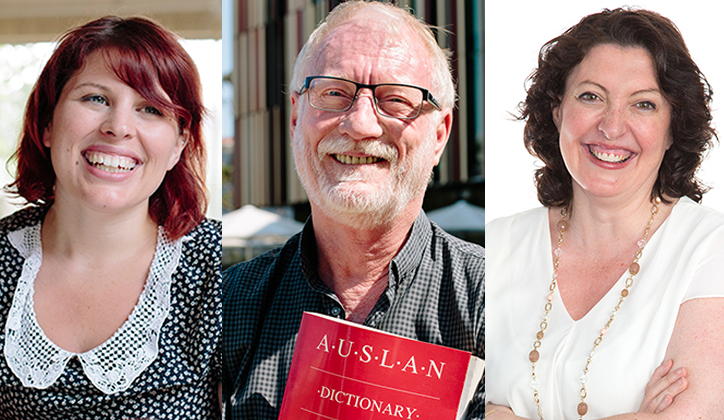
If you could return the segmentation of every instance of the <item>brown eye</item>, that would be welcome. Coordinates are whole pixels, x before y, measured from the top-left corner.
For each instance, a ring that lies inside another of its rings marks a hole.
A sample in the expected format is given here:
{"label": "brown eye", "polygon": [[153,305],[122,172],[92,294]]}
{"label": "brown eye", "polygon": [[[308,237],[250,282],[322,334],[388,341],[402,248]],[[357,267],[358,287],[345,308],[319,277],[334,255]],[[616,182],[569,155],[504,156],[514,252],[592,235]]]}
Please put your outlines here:
{"label": "brown eye", "polygon": [[594,93],[590,92],[586,92],[582,94],[578,96],[578,98],[586,102],[592,102],[596,101],[600,99],[599,96]]}
{"label": "brown eye", "polygon": [[646,110],[656,110],[656,106],[653,102],[647,101],[643,101],[636,104],[636,105],[639,109]]}

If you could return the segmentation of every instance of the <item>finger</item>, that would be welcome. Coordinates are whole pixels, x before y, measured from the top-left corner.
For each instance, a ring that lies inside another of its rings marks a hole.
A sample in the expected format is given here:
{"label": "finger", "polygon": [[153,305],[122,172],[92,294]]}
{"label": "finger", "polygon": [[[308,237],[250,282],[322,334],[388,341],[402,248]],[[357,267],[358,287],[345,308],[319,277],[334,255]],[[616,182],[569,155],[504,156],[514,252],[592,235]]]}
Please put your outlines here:
{"label": "finger", "polygon": [[670,371],[673,366],[673,359],[667,359],[660,364],[655,370],[645,388],[644,399],[639,410],[651,413],[654,413],[659,401],[655,399],[669,385],[661,382]]}
{"label": "finger", "polygon": [[[641,404],[640,411],[651,413],[655,413],[659,410],[663,410],[673,402],[673,398],[686,388],[681,383],[677,384],[678,380],[686,376],[687,372],[684,368],[680,368],[673,371],[670,371],[674,361],[664,361],[655,371],[646,387],[645,392],[644,399]],[[664,401],[667,394],[672,397],[671,401]]]}
{"label": "finger", "polygon": [[662,412],[667,408],[670,406],[673,401],[673,397],[669,394],[665,394],[664,398],[661,401],[653,413],[658,414]]}
{"label": "finger", "polygon": [[655,412],[657,414],[662,412],[672,404],[675,398],[683,392],[688,386],[688,380],[684,377],[682,377],[676,381],[664,390],[662,394],[659,397],[660,401],[657,406]]}
{"label": "finger", "polygon": [[655,370],[653,375],[648,384],[652,384],[664,378],[670,371],[673,366],[673,359],[667,359],[660,364]]}
{"label": "finger", "polygon": [[669,371],[670,367],[666,370],[669,372],[662,377],[658,379],[653,383],[650,382],[647,386],[647,393],[653,398],[658,396],[662,396],[662,393],[678,380],[686,375],[686,370],[683,368],[679,368],[673,371]]}

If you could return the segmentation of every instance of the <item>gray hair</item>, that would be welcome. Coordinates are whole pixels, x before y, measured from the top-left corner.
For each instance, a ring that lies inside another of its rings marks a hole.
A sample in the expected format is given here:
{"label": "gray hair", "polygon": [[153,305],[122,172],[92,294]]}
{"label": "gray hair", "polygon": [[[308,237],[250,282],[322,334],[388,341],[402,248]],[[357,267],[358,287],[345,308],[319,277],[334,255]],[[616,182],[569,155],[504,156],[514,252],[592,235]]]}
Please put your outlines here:
{"label": "gray hair", "polygon": [[[290,87],[296,92],[301,88],[311,60],[325,36],[331,32],[334,28],[349,20],[363,10],[374,9],[384,15],[390,20],[399,22],[405,27],[411,29],[420,37],[430,54],[433,72],[432,79],[433,85],[430,89],[443,108],[452,108],[456,100],[455,89],[450,66],[450,51],[440,48],[433,33],[433,27],[418,19],[408,11],[386,2],[370,2],[358,0],[343,2],[334,8],[312,33],[300,52],[296,60]],[[392,35],[399,31],[397,25],[388,25],[387,29]]]}

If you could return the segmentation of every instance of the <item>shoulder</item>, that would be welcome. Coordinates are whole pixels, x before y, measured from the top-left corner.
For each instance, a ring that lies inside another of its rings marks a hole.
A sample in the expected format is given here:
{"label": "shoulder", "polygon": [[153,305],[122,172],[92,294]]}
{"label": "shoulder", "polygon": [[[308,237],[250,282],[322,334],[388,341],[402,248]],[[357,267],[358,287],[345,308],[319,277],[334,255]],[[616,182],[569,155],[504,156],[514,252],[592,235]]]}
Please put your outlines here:
{"label": "shoulder", "polygon": [[[428,285],[434,287],[452,287],[459,296],[466,296],[465,300],[479,302],[481,314],[483,301],[485,274],[485,249],[481,246],[461,239],[449,234],[432,221],[428,221],[431,230],[429,249],[423,252],[423,256],[418,260],[420,265],[415,270],[416,276],[428,278]],[[419,285],[425,284],[416,282]]]}
{"label": "shoulder", "polygon": [[434,223],[430,222],[432,229],[432,239],[433,245],[432,258],[439,261],[445,279],[448,275],[457,283],[466,284],[464,290],[480,298],[481,304],[484,291],[485,273],[485,249],[481,246],[458,238],[446,232]]}
{"label": "shoulder", "polygon": [[217,220],[207,218],[201,223],[193,229],[185,236],[186,240],[190,240],[194,243],[201,245],[212,245],[221,247],[221,222]]}
{"label": "shoulder", "polygon": [[[205,220],[186,235],[180,239],[181,245],[180,251],[174,245],[168,248],[168,254],[161,257],[166,265],[166,270],[174,269],[176,281],[174,282],[175,292],[191,299],[201,299],[195,303],[201,306],[213,304],[217,299],[220,303],[221,291],[221,242],[219,221]],[[176,265],[172,262],[174,258],[178,258]],[[201,302],[204,298],[208,302]],[[176,252],[181,252],[177,256]]]}
{"label": "shoulder", "polygon": [[[0,261],[10,262],[14,265],[17,259],[22,260],[18,251],[11,244],[8,235],[13,232],[38,224],[42,221],[49,207],[30,206],[19,210],[12,214],[4,218],[0,219],[0,253],[4,258]],[[3,267],[2,270],[8,270],[8,267]]]}
{"label": "shoulder", "polygon": [[[5,325],[5,321],[11,306],[18,280],[21,274],[25,259],[18,250],[11,243],[9,236],[10,233],[35,225],[41,221],[47,211],[47,207],[30,206],[22,209],[0,220],[0,324]],[[2,341],[0,337],[0,345]]]}
{"label": "shoulder", "polygon": [[667,219],[660,228],[660,240],[665,249],[675,252],[682,252],[688,249],[709,249],[713,252],[724,255],[724,249],[719,249],[724,242],[724,213],[715,210],[684,197],[676,203]]}
{"label": "shoulder", "polygon": [[261,288],[266,284],[271,276],[274,269],[278,264],[288,266],[291,258],[293,258],[298,251],[301,234],[298,233],[290,238],[283,246],[269,251],[248,261],[241,262],[229,268],[223,272],[223,277],[225,300],[227,292],[231,294],[238,292],[244,293]]}
{"label": "shoulder", "polygon": [[0,219],[0,232],[4,237],[8,232],[16,231],[29,226],[35,225],[42,220],[47,212],[48,207],[29,206],[19,210],[4,218]]}
{"label": "shoulder", "polygon": [[[491,245],[488,249],[488,261],[490,269],[498,275],[501,269],[507,271],[512,268],[521,269],[528,269],[531,265],[533,258],[544,257],[550,238],[550,234],[548,222],[548,207],[539,207],[527,211],[496,219],[486,224],[486,240]],[[526,264],[517,264],[518,262],[526,262]],[[516,264],[509,263],[514,260]]]}
{"label": "shoulder", "polygon": [[708,207],[697,203],[685,197],[684,197],[675,205],[670,216],[671,221],[679,225],[684,224],[678,228],[689,227],[687,228],[709,231],[719,228],[724,228],[724,214]]}
{"label": "shoulder", "polygon": [[180,240],[183,242],[183,253],[184,259],[188,265],[206,267],[206,270],[218,275],[221,270],[221,225],[219,221],[209,219],[205,219],[202,223],[197,226]]}
{"label": "shoulder", "polygon": [[223,328],[225,352],[225,368],[230,367],[233,372],[241,361],[237,353],[240,348],[240,343],[250,341],[263,310],[265,298],[276,283],[273,279],[280,283],[282,277],[288,274],[290,270],[301,270],[300,266],[294,262],[298,257],[299,233],[288,240],[286,244],[250,260],[235,265],[222,272],[222,295],[224,312],[223,323]]}
{"label": "shoulder", "polygon": [[490,222],[486,223],[486,238],[493,236],[497,238],[501,235],[504,236],[509,236],[514,233],[519,232],[524,232],[534,227],[538,227],[542,224],[547,224],[548,218],[548,208],[544,207],[538,207],[519,213],[504,217],[498,218]]}
{"label": "shoulder", "polygon": [[469,242],[463,240],[450,234],[431,221],[430,220],[433,240],[441,245],[451,255],[469,261],[473,264],[477,263],[484,264],[485,256],[485,250],[482,246]]}
{"label": "shoulder", "polygon": [[[721,281],[721,273],[724,268],[724,214],[683,197],[674,207],[668,218],[660,228],[661,234],[656,239],[658,247],[654,248],[659,252],[662,263],[685,267],[686,277],[692,279],[692,285],[687,296],[706,296],[712,294],[719,296],[724,296],[724,288]],[[682,275],[675,278],[677,282],[682,283]]]}
{"label": "shoulder", "polygon": [[202,267],[203,270],[214,274],[214,276],[220,274],[221,268],[221,229],[220,222],[206,218],[202,223],[197,226],[180,240],[183,244],[182,257],[185,265],[192,267]]}

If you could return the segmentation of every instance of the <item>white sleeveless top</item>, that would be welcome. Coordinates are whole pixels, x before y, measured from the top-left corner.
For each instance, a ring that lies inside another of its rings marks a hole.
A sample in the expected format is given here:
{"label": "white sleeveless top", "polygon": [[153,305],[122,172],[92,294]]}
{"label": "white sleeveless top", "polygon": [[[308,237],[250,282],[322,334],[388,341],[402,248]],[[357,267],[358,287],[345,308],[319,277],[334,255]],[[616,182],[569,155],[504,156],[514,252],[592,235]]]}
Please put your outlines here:
{"label": "white sleeveless top", "polygon": [[[646,385],[655,369],[663,360],[681,304],[689,299],[711,297],[724,297],[724,215],[683,197],[674,207],[669,217],[650,239],[643,252],[639,272],[629,295],[594,355],[586,382],[588,410],[587,418],[595,419],[638,410]],[[511,407],[517,416],[538,419],[531,384],[531,362],[527,359],[542,319],[553,268],[547,208],[540,208],[497,220],[486,225],[487,259],[486,288],[486,394],[488,402]],[[568,314],[556,289],[536,371],[542,410],[546,419],[576,419],[583,369],[594,342],[615,307],[627,276],[625,274],[582,320],[574,321]],[[565,253],[560,262],[565,265]]]}

